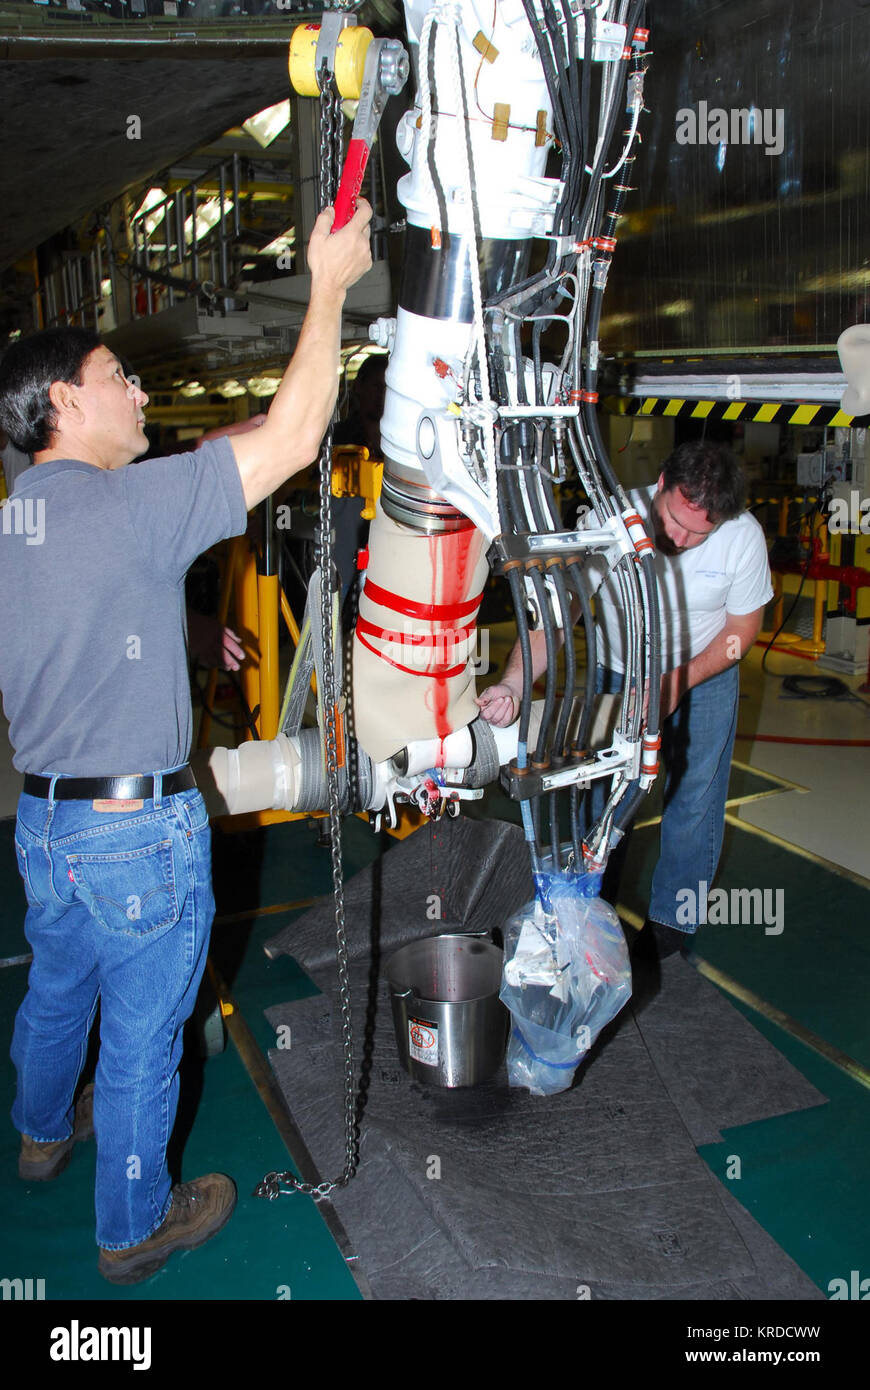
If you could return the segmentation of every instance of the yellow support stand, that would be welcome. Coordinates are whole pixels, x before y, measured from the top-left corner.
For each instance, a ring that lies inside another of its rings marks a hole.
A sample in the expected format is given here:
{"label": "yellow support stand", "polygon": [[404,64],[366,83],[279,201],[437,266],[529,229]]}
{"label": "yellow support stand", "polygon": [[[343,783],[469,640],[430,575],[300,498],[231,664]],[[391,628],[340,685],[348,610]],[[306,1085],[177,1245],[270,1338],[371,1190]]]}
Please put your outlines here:
{"label": "yellow support stand", "polygon": [[277,735],[279,718],[279,654],[278,647],[279,583],[277,575],[258,575],[258,603],[260,695],[260,709],[257,725],[261,740],[271,740]]}
{"label": "yellow support stand", "polygon": [[[241,555],[235,569],[234,584],[235,611],[241,639],[248,658],[242,665],[241,680],[243,695],[249,710],[254,712],[260,704],[260,625],[257,563],[255,550],[247,543],[241,548]],[[247,737],[253,739],[251,731],[247,730]]]}
{"label": "yellow support stand", "polygon": [[381,492],[384,462],[372,459],[367,447],[354,445],[339,445],[333,450],[332,495],[338,498],[353,496],[362,498],[365,504],[361,515],[366,521],[374,519],[376,502]]}

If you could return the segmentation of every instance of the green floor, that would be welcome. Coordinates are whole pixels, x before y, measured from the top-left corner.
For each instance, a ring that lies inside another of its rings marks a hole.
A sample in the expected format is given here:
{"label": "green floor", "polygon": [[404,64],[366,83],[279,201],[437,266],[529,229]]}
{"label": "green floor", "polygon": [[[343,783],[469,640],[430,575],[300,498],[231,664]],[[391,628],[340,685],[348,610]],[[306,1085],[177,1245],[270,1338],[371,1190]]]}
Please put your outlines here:
{"label": "green floor", "polygon": [[[286,1150],[232,1043],[202,1065],[194,1055],[185,1064],[180,1125],[189,1131],[183,1153],[183,1178],[214,1169],[231,1173],[239,1188],[239,1206],[228,1228],[202,1251],[174,1258],[151,1282],[116,1290],[98,1277],[93,1232],[94,1145],[80,1146],[69,1169],[53,1185],[26,1187],[16,1176],[17,1135],[7,1119],[0,1142],[0,1213],[4,1277],[44,1278],[46,1299],[358,1299],[359,1291],[314,1204],[306,1198],[255,1199],[250,1192],[266,1171],[290,1166]],[[870,1209],[865,1158],[870,1142],[870,1089],[739,1002],[736,1006],[824,1094],[830,1104],[725,1132],[725,1143],[700,1150],[713,1172],[826,1294],[831,1280],[858,1270],[870,1275]],[[762,926],[699,928],[696,950],[705,960],[870,1070],[870,1031],[866,1001],[870,896],[866,886],[739,826],[729,825],[718,883],[726,888],[748,885],[784,890],[783,933],[769,936]],[[300,822],[216,841],[215,871],[219,918],[283,904],[282,911],[215,925],[213,956],[261,1050],[276,1042],[262,1010],[310,991],[314,988],[287,957],[270,963],[260,947],[305,907],[288,906],[330,891],[330,852],[317,844],[316,826]],[[11,822],[1,822],[0,835],[0,958],[13,959],[28,950],[22,931],[24,902],[15,864]],[[7,1116],[15,1084],[8,1048],[14,1014],[26,986],[26,964],[0,968],[0,1087]],[[656,849],[657,827],[635,831],[623,880],[625,907],[642,916]],[[348,877],[381,853],[381,844],[358,819],[345,823],[345,870]],[[729,795],[732,802],[778,790],[775,781],[735,766]],[[481,810],[515,819],[514,808],[494,789]],[[341,1166],[341,1099],[335,1095],[336,1169]],[[740,1179],[727,1175],[740,1157]]]}
{"label": "green floor", "polygon": [[[178,1124],[187,1132],[180,1177],[188,1179],[209,1171],[227,1172],[238,1185],[238,1206],[228,1227],[203,1250],[173,1257],[156,1277],[132,1288],[115,1288],[97,1275],[93,1223],[94,1145],[79,1145],[67,1170],[54,1183],[25,1185],[16,1176],[18,1136],[7,1117],[14,1095],[14,1070],[8,1056],[14,1016],[26,988],[26,963],[0,968],[0,1097],[5,1118],[0,1137],[0,1277],[45,1279],[45,1299],[178,1300],[358,1300],[358,1288],[312,1200],[301,1197],[282,1197],[272,1203],[251,1195],[264,1173],[291,1167],[289,1156],[233,1045],[202,1064],[193,1045],[186,1048]],[[264,833],[219,838],[214,850],[218,913],[234,914],[251,907],[302,900],[331,891],[330,851],[316,844],[317,828],[302,822],[271,828]],[[269,962],[261,944],[290,921],[294,912],[287,911],[214,928],[212,954],[264,1053],[276,1040],[262,1013],[267,1006],[315,991],[313,986],[288,957]],[[22,927],[25,905],[15,863],[11,821],[0,822],[0,958],[15,958],[28,950]],[[344,833],[346,876],[358,871],[379,852],[379,842],[359,820],[347,822]],[[342,1122],[341,1098],[335,1097],[337,1167],[341,1168]]]}
{"label": "green floor", "polygon": [[[831,1103],[723,1132],[724,1144],[703,1146],[699,1151],[712,1170],[759,1223],[827,1295],[831,1279],[847,1278],[852,1269],[870,1271],[870,1200],[866,1156],[870,1146],[870,1089],[748,1006],[730,997],[732,1003]],[[864,886],[743,827],[729,823],[717,883],[726,889],[746,885],[783,891],[783,932],[767,935],[763,925],[700,926],[696,938],[696,955],[864,1067],[870,1080],[870,1025],[866,985],[870,972],[870,891]],[[623,900],[628,908],[642,915],[657,850],[657,826],[635,832],[623,877]]]}

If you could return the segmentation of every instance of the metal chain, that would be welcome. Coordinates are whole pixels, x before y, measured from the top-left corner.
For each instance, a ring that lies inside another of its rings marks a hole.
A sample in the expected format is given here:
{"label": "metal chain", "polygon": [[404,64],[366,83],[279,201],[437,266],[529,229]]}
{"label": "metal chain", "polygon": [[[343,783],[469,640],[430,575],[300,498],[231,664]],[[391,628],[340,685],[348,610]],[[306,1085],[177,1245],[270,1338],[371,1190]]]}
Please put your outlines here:
{"label": "metal chain", "polygon": [[[321,447],[319,466],[320,527],[318,538],[318,562],[321,574],[321,631],[323,658],[322,716],[327,778],[333,887],[335,907],[336,939],[344,1064],[345,1166],[340,1178],[315,1185],[298,1179],[292,1172],[267,1174],[254,1193],[272,1200],[281,1194],[281,1185],[321,1200],[336,1189],[347,1185],[355,1174],[359,1157],[355,1105],[355,1077],[341,850],[341,811],[337,757],[333,579],[331,483],[333,424],[331,420]],[[325,64],[318,80],[321,86],[320,195],[321,209],[334,202],[338,170],[341,166],[342,144],[341,100]]]}

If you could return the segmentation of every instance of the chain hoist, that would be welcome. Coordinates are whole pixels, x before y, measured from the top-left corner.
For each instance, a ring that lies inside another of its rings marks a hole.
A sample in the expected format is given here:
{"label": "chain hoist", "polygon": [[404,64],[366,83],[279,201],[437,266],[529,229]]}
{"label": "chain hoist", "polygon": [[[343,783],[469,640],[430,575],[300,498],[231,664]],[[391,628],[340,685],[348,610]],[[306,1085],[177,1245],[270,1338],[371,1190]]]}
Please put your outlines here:
{"label": "chain hoist", "polygon": [[[358,1139],[355,1112],[355,1078],[343,884],[337,724],[340,717],[336,687],[334,610],[338,610],[333,561],[332,513],[331,498],[333,424],[331,420],[321,446],[319,465],[320,518],[317,559],[321,574],[321,632],[323,659],[322,729],[327,779],[332,870],[344,1066],[345,1164],[341,1177],[315,1185],[301,1180],[290,1172],[268,1173],[255,1190],[255,1195],[274,1199],[282,1193],[282,1186],[320,1200],[350,1183],[358,1163]],[[320,91],[320,210],[334,202],[342,154],[342,120],[341,101],[329,63],[325,57],[317,74]]]}

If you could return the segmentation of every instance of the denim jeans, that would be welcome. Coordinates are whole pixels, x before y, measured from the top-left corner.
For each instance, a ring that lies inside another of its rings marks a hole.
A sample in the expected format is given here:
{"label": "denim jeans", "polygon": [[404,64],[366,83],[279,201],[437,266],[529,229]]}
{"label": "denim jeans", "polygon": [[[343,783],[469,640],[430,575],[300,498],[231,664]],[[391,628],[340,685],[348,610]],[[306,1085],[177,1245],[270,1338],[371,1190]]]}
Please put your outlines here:
{"label": "denim jeans", "polygon": [[158,794],[134,812],[95,812],[91,802],[20,796],[15,843],[28,904],[24,930],[33,951],[27,994],[16,1018],[12,1049],[19,1082],[11,1119],[20,1132],[42,1142],[64,1140],[72,1133],[74,1095],[98,1001],[100,1005],[100,1053],[95,1081],[94,1120],[97,1144],[96,1233],[98,1246],[118,1250],[140,1243],[162,1224],[171,1203],[166,1151],[177,1108],[183,1026],[192,1011],[203,972],[214,911],[211,875],[210,829],[202,795],[194,789],[164,798]]}
{"label": "denim jeans", "polygon": [[[711,885],[717,870],[723,841],[725,805],[737,721],[739,674],[736,664],[687,691],[674,713],[662,723],[662,758],[665,770],[664,799],[659,857],[653,876],[648,914],[651,920],[690,933],[696,929],[677,921],[677,892],[690,888],[697,896],[700,881]],[[629,836],[629,831],[611,855],[602,895],[614,901]],[[623,689],[624,674],[599,667],[596,680],[597,693],[611,693]],[[603,810],[607,779],[594,785],[591,797],[591,819],[596,820]]]}

